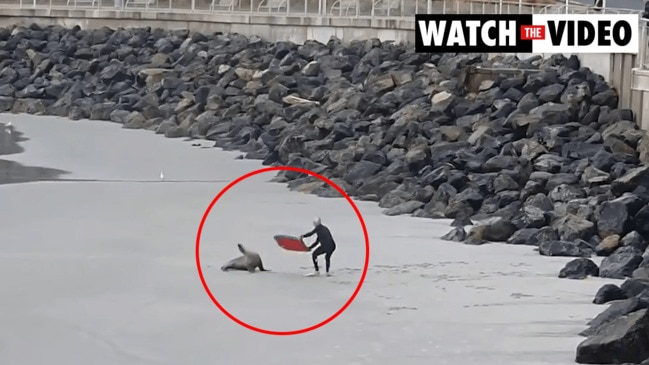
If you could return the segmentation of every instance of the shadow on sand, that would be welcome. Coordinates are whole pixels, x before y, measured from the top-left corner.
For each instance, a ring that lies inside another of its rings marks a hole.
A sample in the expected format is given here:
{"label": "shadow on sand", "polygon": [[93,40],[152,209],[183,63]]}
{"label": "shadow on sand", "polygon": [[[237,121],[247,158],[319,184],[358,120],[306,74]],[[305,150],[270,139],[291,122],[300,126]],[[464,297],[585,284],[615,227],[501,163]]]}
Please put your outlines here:
{"label": "shadow on sand", "polygon": [[[13,161],[5,160],[0,158],[0,184],[4,184],[21,183],[39,181],[53,181],[58,179],[62,175],[68,174],[69,172],[62,170],[44,167],[27,166]],[[18,143],[28,140],[23,134],[13,128],[13,126],[0,123],[0,155],[7,155],[16,154],[24,152],[24,148]]]}

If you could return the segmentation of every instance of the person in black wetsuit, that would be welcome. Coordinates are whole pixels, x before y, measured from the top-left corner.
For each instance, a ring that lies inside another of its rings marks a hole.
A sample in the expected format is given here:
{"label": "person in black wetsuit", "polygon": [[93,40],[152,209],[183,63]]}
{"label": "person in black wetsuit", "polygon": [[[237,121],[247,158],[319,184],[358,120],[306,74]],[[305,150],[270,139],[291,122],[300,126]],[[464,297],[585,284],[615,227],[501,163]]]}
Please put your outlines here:
{"label": "person in black wetsuit", "polygon": [[314,228],[313,230],[299,237],[302,239],[316,234],[317,236],[316,240],[312,245],[308,246],[309,252],[319,244],[319,247],[312,253],[312,258],[316,276],[319,274],[319,269],[317,261],[318,256],[325,254],[326,273],[329,275],[331,257],[336,248],[336,245],[330,231],[326,226],[322,224],[320,218],[316,217],[313,222]]}

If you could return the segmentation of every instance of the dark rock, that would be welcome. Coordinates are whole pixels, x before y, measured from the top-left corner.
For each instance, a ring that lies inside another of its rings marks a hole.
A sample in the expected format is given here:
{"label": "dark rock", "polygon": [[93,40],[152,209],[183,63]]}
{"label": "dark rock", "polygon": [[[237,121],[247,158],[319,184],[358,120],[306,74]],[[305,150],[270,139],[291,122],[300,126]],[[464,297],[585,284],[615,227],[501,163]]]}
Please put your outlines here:
{"label": "dark rock", "polygon": [[456,227],[440,238],[443,240],[449,241],[462,242],[467,238],[467,234],[463,227]]}
{"label": "dark rock", "polygon": [[592,96],[591,101],[596,105],[607,106],[612,109],[617,108],[618,98],[617,94],[614,89],[610,89],[601,92]]}
{"label": "dark rock", "polygon": [[579,280],[584,279],[589,276],[599,276],[599,269],[597,265],[591,260],[587,258],[578,258],[568,262],[559,272],[559,278],[577,279]]}
{"label": "dark rock", "polygon": [[536,94],[539,101],[544,103],[551,102],[558,102],[561,95],[565,88],[565,86],[561,84],[550,84],[552,85],[545,86],[538,90]]}
{"label": "dark rock", "polygon": [[616,201],[611,201],[602,203],[598,216],[597,225],[599,237],[605,237],[611,235],[617,235],[622,236],[628,232],[630,227],[630,217],[626,206],[622,202]]}
{"label": "dark rock", "polygon": [[539,241],[538,240],[539,228],[524,228],[517,231],[508,238],[507,242],[508,244],[537,246]]}
{"label": "dark rock", "polygon": [[482,170],[485,172],[499,172],[503,170],[509,169],[513,169],[513,167],[517,165],[518,162],[516,158],[512,156],[498,155],[499,156],[494,156],[487,160],[482,166]]}
{"label": "dark rock", "polygon": [[624,281],[620,287],[627,297],[631,298],[634,297],[639,296],[644,293],[649,293],[649,281],[641,279],[635,279],[631,278]]}
{"label": "dark rock", "polygon": [[631,231],[626,235],[622,238],[621,242],[620,242],[622,246],[628,246],[633,247],[639,251],[643,252],[649,247],[649,243],[636,231]]}
{"label": "dark rock", "polygon": [[407,191],[402,190],[396,189],[390,191],[386,193],[380,198],[379,203],[379,207],[384,208],[392,208],[404,203],[408,203],[409,201],[413,200],[414,196],[413,194]]}
{"label": "dark rock", "polygon": [[621,288],[614,284],[604,284],[597,292],[593,300],[593,304],[604,304],[613,301],[627,299],[627,296]]}
{"label": "dark rock", "polygon": [[646,265],[645,261],[646,257],[645,258],[638,268],[634,270],[631,277],[634,279],[647,280],[649,280],[649,267],[642,265]]}
{"label": "dark rock", "polygon": [[620,195],[626,192],[632,191],[640,185],[645,186],[649,186],[649,165],[645,165],[647,166],[642,166],[631,169],[622,176],[614,180],[611,184],[611,190],[613,194]]}
{"label": "dark rock", "polygon": [[381,165],[370,161],[362,160],[355,164],[344,177],[345,181],[353,186],[360,186],[364,179],[368,178],[376,174],[382,167]]}
{"label": "dark rock", "polygon": [[634,297],[627,299],[612,302],[607,309],[602,312],[593,319],[588,322],[589,327],[581,332],[580,335],[588,337],[598,332],[605,326],[618,318],[622,317],[639,310],[649,308],[649,301]]}
{"label": "dark rock", "polygon": [[587,220],[572,214],[568,214],[554,223],[553,226],[557,231],[559,235],[559,239],[565,241],[573,241],[579,239],[587,241],[596,233],[594,224]]}
{"label": "dark rock", "polygon": [[14,98],[12,97],[6,97],[0,96],[0,112],[5,112],[9,111],[13,109],[14,102]]}
{"label": "dark rock", "polygon": [[393,216],[405,214],[411,214],[415,211],[423,206],[425,203],[418,201],[409,201],[401,203],[388,209],[382,213],[389,216]]}
{"label": "dark rock", "polygon": [[463,227],[473,225],[473,223],[468,216],[469,215],[459,215],[452,221],[451,226],[456,227]]}
{"label": "dark rock", "polygon": [[578,239],[574,241],[564,241],[558,240],[541,242],[539,245],[539,254],[546,256],[554,256],[577,257],[590,257],[593,253],[593,248],[585,241]]}
{"label": "dark rock", "polygon": [[626,247],[622,247],[616,250],[609,256],[604,259],[600,265],[600,277],[605,278],[623,279],[632,276],[633,271],[638,268],[642,260],[642,252],[633,247],[627,246]]}
{"label": "dark rock", "polygon": [[627,315],[619,317],[608,323],[599,329],[599,331],[579,344],[577,348],[576,362],[583,364],[640,363],[649,357],[649,311],[646,309],[642,309]]}
{"label": "dark rock", "polygon": [[133,129],[142,129],[146,125],[147,119],[140,113],[135,111],[127,115],[125,120],[124,123],[124,128]]}
{"label": "dark rock", "polygon": [[649,205],[645,205],[634,215],[633,220],[634,225],[637,231],[644,237],[649,237]]}

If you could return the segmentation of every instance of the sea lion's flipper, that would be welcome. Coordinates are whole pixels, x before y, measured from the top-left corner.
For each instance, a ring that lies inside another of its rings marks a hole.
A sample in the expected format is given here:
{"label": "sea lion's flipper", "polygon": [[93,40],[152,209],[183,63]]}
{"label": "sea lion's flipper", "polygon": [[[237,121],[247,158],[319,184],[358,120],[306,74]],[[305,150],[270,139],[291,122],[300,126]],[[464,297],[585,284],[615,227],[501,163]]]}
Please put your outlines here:
{"label": "sea lion's flipper", "polygon": [[240,252],[245,255],[246,253],[246,251],[242,244],[238,243],[240,244],[237,244],[237,246]]}
{"label": "sea lion's flipper", "polygon": [[260,257],[259,262],[259,266],[258,266],[260,271],[271,271],[269,270],[265,269],[263,265],[263,263]]}
{"label": "sea lion's flipper", "polygon": [[251,266],[248,266],[247,270],[249,271],[247,272],[254,273],[256,268]]}

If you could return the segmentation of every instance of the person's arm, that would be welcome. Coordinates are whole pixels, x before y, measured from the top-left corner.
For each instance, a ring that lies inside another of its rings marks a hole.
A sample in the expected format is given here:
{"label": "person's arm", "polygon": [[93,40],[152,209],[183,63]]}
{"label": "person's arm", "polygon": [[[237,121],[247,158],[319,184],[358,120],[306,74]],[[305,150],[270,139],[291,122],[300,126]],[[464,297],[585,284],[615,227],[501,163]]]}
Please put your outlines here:
{"label": "person's arm", "polygon": [[316,233],[316,229],[314,228],[313,230],[307,233],[302,235],[301,238],[309,237]]}
{"label": "person's arm", "polygon": [[[311,236],[316,233],[317,229],[318,228],[314,228],[313,230],[307,233],[300,236],[301,241],[303,238]],[[319,237],[317,237],[315,242],[311,245],[307,246],[309,251],[310,251],[321,242],[319,242]]]}
{"label": "person's arm", "polygon": [[310,251],[314,248],[320,243],[319,240],[316,240],[312,245],[308,246],[309,251]]}

